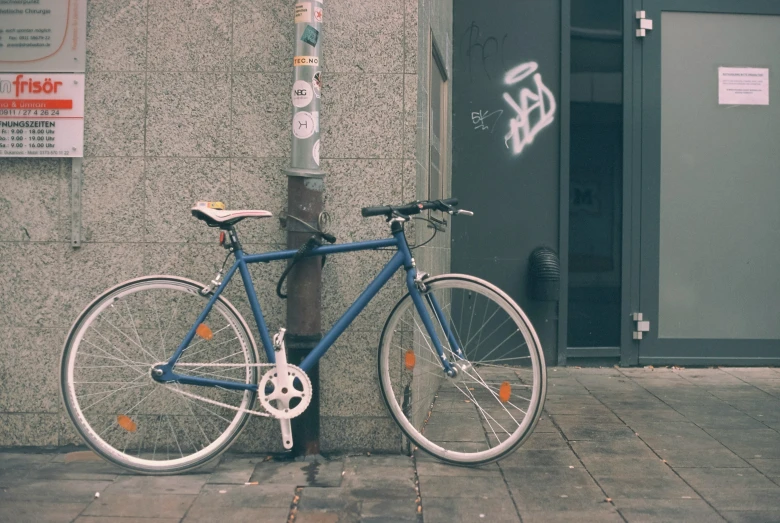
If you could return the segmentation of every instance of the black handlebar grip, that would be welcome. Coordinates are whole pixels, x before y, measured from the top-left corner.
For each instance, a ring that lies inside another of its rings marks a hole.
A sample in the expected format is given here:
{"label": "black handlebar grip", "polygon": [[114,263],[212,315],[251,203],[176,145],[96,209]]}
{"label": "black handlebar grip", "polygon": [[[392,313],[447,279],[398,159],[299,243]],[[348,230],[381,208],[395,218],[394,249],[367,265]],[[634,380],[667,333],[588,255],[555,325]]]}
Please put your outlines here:
{"label": "black handlebar grip", "polygon": [[365,207],[361,209],[361,215],[364,217],[386,215],[392,212],[392,208],[389,206],[376,206],[374,207]]}
{"label": "black handlebar grip", "polygon": [[441,201],[446,204],[452,206],[457,206],[458,204],[458,198],[449,198],[445,199],[442,199]]}

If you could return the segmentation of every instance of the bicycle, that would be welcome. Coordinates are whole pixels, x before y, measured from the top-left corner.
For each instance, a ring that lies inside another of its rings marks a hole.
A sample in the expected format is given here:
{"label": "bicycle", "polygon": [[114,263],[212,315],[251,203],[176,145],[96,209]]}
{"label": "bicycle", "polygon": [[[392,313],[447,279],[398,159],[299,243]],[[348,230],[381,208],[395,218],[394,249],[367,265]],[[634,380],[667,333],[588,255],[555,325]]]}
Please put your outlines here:
{"label": "bicycle", "polygon": [[[68,414],[85,443],[105,459],[127,469],[148,474],[171,474],[200,467],[225,451],[237,437],[251,415],[279,418],[284,448],[292,448],[291,419],[301,414],[311,402],[311,384],[306,374],[401,266],[405,269],[407,292],[392,310],[380,335],[378,364],[379,386],[389,413],[411,444],[448,463],[471,466],[498,460],[516,449],[531,433],[540,416],[546,392],[545,362],[537,335],[521,308],[504,292],[479,278],[454,273],[431,277],[417,269],[403,227],[413,216],[431,208],[454,215],[472,213],[456,208],[457,198],[389,206],[365,207],[362,216],[383,216],[391,226],[391,238],[327,245],[309,240],[306,248],[254,254],[244,253],[235,225],[244,219],[270,217],[271,212],[255,210],[231,211],[216,202],[199,202],[191,209],[194,216],[220,229],[220,242],[229,252],[215,279],[208,285],[175,276],[148,276],[129,280],[105,291],[83,310],[68,333],[61,361],[61,393]],[[298,366],[287,363],[284,328],[271,338],[248,269],[249,264],[316,256],[379,249],[396,251],[388,263]],[[236,272],[240,273],[266,357],[262,363],[254,337],[242,315],[221,295]],[[318,236],[334,244],[335,238],[310,226]],[[231,254],[235,262],[224,272]]]}

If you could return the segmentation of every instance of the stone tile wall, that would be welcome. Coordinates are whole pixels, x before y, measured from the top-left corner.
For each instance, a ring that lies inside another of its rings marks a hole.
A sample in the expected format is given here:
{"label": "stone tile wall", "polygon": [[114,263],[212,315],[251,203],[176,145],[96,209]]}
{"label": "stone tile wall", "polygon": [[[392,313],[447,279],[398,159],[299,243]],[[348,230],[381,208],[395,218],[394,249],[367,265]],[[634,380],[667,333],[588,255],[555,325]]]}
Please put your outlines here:
{"label": "stone tile wall", "polygon": [[[224,260],[214,232],[190,216],[189,209],[195,200],[222,200],[230,207],[264,208],[276,214],[286,206],[286,177],[279,171],[288,165],[293,2],[276,0],[95,0],[88,3],[85,145],[83,196],[83,245],[79,250],[70,248],[70,159],[0,159],[0,315],[9,329],[0,338],[0,446],[53,446],[79,442],[61,407],[58,380],[59,358],[68,328],[91,299],[106,288],[125,279],[151,273],[173,273],[206,282]],[[427,61],[431,26],[441,47],[450,43],[451,0],[395,0],[388,2],[325,0],[322,166],[326,173],[326,207],[334,219],[333,229],[340,242],[386,236],[382,220],[364,220],[359,215],[360,206],[404,201],[426,196],[427,178]],[[398,277],[370,305],[322,361],[322,451],[365,449],[399,451],[400,434],[384,410],[376,376],[376,347],[386,313],[402,294],[402,280]],[[330,327],[390,256],[382,252],[329,257],[324,272],[324,327]],[[282,265],[253,266],[252,274],[271,331],[284,325],[284,306],[273,293]],[[282,248],[286,237],[275,219],[244,224],[239,229],[248,252]],[[233,449],[251,451],[279,450],[281,440],[275,420],[253,419]],[[443,235],[417,256],[428,273],[445,271],[449,239]],[[227,295],[253,323],[238,279]]]}

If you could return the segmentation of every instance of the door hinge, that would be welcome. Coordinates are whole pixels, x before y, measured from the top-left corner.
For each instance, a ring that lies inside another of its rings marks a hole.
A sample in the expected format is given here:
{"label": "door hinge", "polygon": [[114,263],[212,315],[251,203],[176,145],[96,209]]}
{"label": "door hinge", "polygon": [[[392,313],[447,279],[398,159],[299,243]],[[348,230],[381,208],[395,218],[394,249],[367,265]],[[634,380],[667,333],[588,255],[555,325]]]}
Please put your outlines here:
{"label": "door hinge", "polygon": [[643,316],[642,312],[632,313],[632,318],[635,323],[635,328],[633,332],[633,340],[639,340],[643,339],[643,332],[650,332],[650,321],[643,321]]}
{"label": "door hinge", "polygon": [[636,11],[636,18],[638,21],[638,25],[636,31],[636,37],[641,38],[645,37],[647,31],[653,29],[653,20],[646,18],[646,11]]}

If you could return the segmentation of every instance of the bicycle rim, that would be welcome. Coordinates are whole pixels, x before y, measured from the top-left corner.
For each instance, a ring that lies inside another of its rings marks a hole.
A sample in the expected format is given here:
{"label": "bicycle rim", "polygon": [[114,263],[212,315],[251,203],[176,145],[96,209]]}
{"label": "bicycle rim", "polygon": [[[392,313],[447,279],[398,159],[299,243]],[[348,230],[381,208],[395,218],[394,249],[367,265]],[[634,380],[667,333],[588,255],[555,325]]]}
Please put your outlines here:
{"label": "bicycle rim", "polygon": [[[154,277],[128,281],[110,290],[96,300],[82,313],[69,334],[63,355],[61,370],[61,388],[66,408],[75,426],[88,445],[105,458],[125,468],[144,473],[168,473],[179,472],[200,466],[223,452],[241,431],[247,419],[246,413],[194,399],[177,392],[181,390],[241,409],[251,408],[256,392],[159,383],[150,378],[152,366],[170,358],[206,304],[207,299],[199,295],[200,284],[179,278]],[[219,298],[178,362],[198,365],[175,367],[178,374],[257,384],[256,368],[247,365],[257,362],[256,348],[244,321],[231,304]]]}
{"label": "bicycle rim", "polygon": [[[379,372],[383,396],[392,416],[409,439],[423,450],[449,463],[474,465],[497,460],[514,450],[530,435],[541,413],[546,389],[546,375],[543,356],[535,331],[520,308],[502,291],[478,278],[459,275],[446,275],[426,281],[429,291],[423,296],[447,360],[456,366],[458,373],[454,378],[445,375],[441,361],[414,305],[408,294],[398,303],[388,319],[380,341]],[[437,312],[432,306],[431,295],[441,308]],[[456,346],[462,349],[463,357],[456,355]]]}

